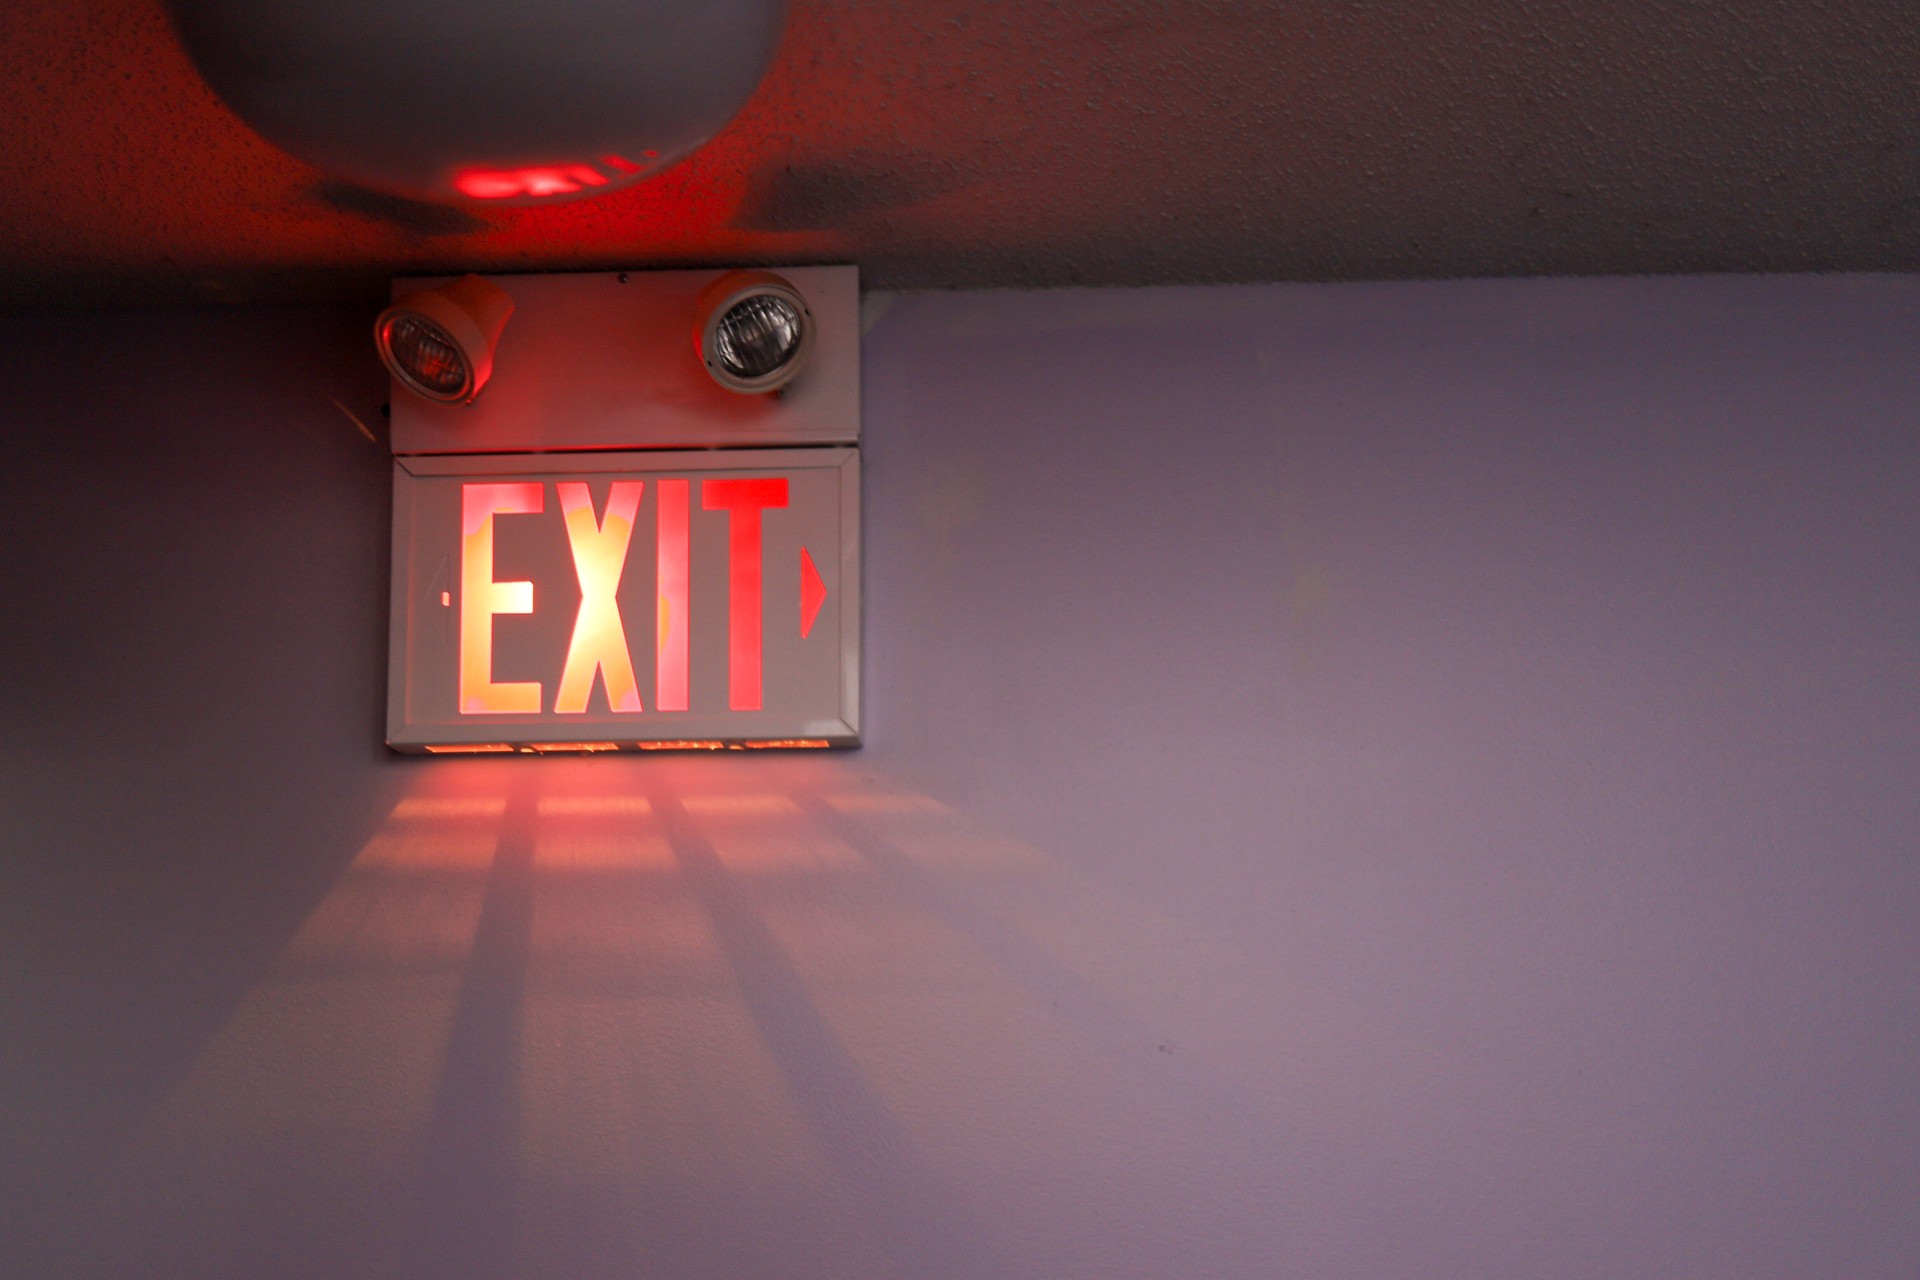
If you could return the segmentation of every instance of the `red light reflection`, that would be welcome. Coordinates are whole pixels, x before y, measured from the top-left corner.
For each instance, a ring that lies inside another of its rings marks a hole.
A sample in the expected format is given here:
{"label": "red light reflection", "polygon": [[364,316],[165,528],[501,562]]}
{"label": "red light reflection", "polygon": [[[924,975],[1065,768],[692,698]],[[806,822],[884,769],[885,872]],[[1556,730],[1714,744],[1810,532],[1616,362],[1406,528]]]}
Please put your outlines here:
{"label": "red light reflection", "polygon": [[468,169],[455,176],[454,185],[462,194],[475,199],[491,200],[576,194],[586,188],[607,185],[609,178],[593,166],[584,163],[558,166],[536,166],[508,170]]}
{"label": "red light reflection", "polygon": [[644,172],[657,158],[657,151],[649,149],[641,153],[642,163],[637,164],[617,154],[609,154],[601,157],[600,164],[616,172],[632,175]]}

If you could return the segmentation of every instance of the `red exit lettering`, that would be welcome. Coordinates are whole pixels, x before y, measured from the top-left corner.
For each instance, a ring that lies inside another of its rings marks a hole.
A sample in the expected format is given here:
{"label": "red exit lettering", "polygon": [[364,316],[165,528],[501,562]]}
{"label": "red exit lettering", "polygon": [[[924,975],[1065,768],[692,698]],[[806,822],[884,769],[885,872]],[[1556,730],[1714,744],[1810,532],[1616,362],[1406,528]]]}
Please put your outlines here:
{"label": "red exit lettering", "polygon": [[[560,715],[585,714],[595,681],[603,687],[612,712],[634,714],[644,712],[625,624],[616,601],[646,481],[612,481],[603,512],[596,513],[585,482],[557,482],[553,487],[564,522],[581,597],[552,709]],[[495,581],[495,522],[502,517],[544,513],[547,487],[538,481],[463,484],[458,705],[461,715],[538,714],[543,708],[543,685],[537,681],[493,681],[494,618],[499,614],[533,614],[537,605],[532,581]],[[729,710],[756,711],[763,707],[763,512],[788,506],[787,478],[711,479],[700,481],[701,510],[726,513],[729,523]],[[689,534],[690,482],[682,478],[655,481],[657,610],[655,637],[657,711],[686,711],[689,703]],[[800,635],[807,637],[826,592],[811,556],[801,548]]]}

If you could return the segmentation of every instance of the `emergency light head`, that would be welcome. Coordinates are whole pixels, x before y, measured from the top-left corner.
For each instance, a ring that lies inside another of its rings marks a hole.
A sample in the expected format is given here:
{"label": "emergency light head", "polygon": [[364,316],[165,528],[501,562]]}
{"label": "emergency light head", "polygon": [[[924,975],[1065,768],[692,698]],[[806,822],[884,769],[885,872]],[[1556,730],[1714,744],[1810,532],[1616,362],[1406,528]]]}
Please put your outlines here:
{"label": "emergency light head", "polygon": [[784,20],[785,0],[257,0],[167,0],[183,44],[202,75],[231,109],[268,141],[329,174],[361,186],[416,199],[524,204],[596,195],[627,185],[672,163],[714,136],[747,101],[772,57]]}
{"label": "emergency light head", "polygon": [[376,346],[383,362],[395,377],[419,395],[438,402],[469,403],[479,394],[491,375],[494,349],[515,304],[504,290],[475,275],[468,275],[440,287],[405,294],[380,314],[375,325]]}
{"label": "emergency light head", "polygon": [[724,388],[753,395],[781,389],[801,371],[813,347],[815,323],[804,299],[786,279],[766,271],[733,271],[708,284],[699,297],[695,337],[697,353],[710,376]]}

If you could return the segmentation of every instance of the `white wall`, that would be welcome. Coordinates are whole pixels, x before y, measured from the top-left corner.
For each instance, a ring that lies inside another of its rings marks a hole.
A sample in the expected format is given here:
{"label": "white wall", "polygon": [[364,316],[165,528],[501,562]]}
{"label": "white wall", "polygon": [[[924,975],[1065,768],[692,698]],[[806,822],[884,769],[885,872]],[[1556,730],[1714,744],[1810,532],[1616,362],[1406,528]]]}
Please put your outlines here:
{"label": "white wall", "polygon": [[0,1183],[7,1274],[259,1276],[1908,1276],[1920,1258],[1920,867],[1914,858],[1920,702],[1920,280],[1803,278],[1536,282],[903,296],[880,316],[866,347],[869,745],[858,755],[413,762],[382,750],[385,461],[346,414],[381,425],[363,315],[312,311],[9,319],[0,351],[8,455],[0,706]]}

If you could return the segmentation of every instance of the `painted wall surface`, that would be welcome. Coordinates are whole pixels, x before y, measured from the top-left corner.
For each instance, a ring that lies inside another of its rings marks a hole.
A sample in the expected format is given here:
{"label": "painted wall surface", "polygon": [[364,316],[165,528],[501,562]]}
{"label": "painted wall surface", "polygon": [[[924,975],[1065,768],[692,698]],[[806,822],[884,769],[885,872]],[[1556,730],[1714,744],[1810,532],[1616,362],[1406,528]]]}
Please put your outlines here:
{"label": "painted wall surface", "polygon": [[1920,279],[1799,279],[1520,282],[873,298],[866,362],[868,748],[856,754],[444,762],[400,759],[381,748],[387,494],[377,374],[360,313],[299,311],[6,320],[0,353],[8,480],[0,520],[0,1274],[163,1277],[1911,1277],[1920,1257]]}

